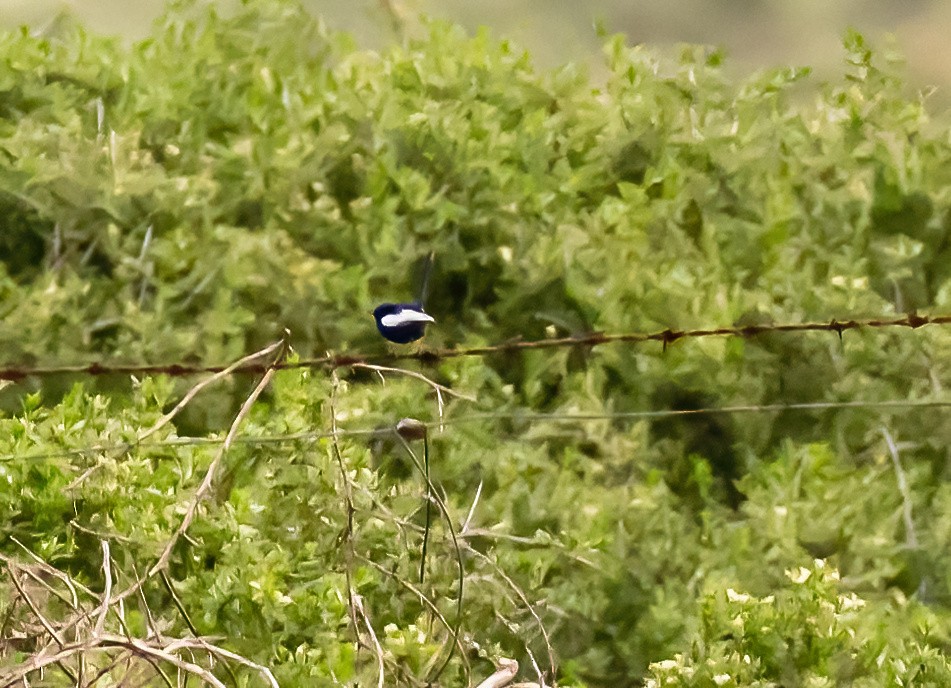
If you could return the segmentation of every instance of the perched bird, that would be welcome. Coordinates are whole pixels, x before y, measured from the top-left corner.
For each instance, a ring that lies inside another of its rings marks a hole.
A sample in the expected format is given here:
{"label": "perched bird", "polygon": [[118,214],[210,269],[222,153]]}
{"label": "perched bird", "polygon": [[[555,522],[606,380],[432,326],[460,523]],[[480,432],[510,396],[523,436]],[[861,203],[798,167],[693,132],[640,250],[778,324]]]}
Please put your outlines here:
{"label": "perched bird", "polygon": [[406,344],[418,340],[424,336],[426,323],[435,322],[434,318],[427,314],[420,303],[405,303],[401,304],[385,303],[377,307],[373,312],[379,332],[385,339],[398,344]]}
{"label": "perched bird", "polygon": [[428,293],[429,281],[435,259],[435,252],[430,252],[425,261],[418,299],[410,303],[385,303],[378,306],[373,312],[379,332],[385,339],[398,344],[407,344],[421,339],[425,333],[425,327],[427,323],[435,322],[434,318],[427,314],[424,309],[424,305]]}

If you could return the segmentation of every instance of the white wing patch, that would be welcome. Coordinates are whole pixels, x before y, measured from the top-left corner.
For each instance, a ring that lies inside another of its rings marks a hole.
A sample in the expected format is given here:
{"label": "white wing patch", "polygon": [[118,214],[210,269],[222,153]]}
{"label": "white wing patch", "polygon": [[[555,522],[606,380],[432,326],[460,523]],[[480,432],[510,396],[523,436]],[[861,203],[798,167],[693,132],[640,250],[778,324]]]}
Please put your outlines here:
{"label": "white wing patch", "polygon": [[382,317],[380,321],[383,326],[388,327],[397,327],[411,323],[430,322],[435,322],[434,318],[425,313],[410,309],[405,309],[398,313],[390,314]]}

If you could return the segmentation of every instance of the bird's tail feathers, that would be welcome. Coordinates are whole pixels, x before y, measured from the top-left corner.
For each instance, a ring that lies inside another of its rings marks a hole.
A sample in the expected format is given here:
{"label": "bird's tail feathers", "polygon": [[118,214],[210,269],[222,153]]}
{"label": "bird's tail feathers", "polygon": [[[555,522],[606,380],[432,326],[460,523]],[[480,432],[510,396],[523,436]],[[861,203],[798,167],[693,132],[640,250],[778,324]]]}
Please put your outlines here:
{"label": "bird's tail feathers", "polygon": [[420,307],[424,307],[428,296],[429,284],[435,258],[435,251],[431,251],[426,259],[417,302],[419,303]]}

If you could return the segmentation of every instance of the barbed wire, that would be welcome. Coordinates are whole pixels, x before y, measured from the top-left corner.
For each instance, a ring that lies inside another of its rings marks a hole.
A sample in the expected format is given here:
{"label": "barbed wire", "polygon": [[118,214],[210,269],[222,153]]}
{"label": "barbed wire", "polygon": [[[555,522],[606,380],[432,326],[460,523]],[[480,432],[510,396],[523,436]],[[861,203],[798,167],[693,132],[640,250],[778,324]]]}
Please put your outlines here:
{"label": "barbed wire", "polygon": [[[601,421],[650,420],[674,417],[784,412],[797,411],[803,412],[827,410],[876,410],[918,408],[951,408],[951,399],[809,402],[784,404],[740,405],[691,409],[666,409],[620,412],[591,413],[485,412],[448,417],[440,420],[420,422],[430,432],[443,427],[498,420],[532,424],[536,423],[575,424]],[[182,447],[217,446],[225,441],[225,437],[186,437],[169,438],[162,440],[118,442],[65,449],[59,451],[30,454],[19,453],[0,455],[0,462],[29,460],[35,461],[120,451]],[[238,435],[233,440],[233,444],[257,446],[316,441],[333,438],[334,432],[315,430],[280,434]],[[338,429],[337,437],[386,437],[396,432],[396,425],[380,424],[373,427]]]}
{"label": "barbed wire", "polygon": [[[571,347],[590,348],[613,343],[639,343],[660,342],[664,348],[680,340],[710,337],[733,337],[750,338],[769,333],[831,332],[841,337],[845,331],[868,329],[902,328],[917,329],[927,325],[951,325],[951,315],[919,315],[913,313],[890,319],[855,319],[773,324],[761,324],[679,330],[669,328],[653,332],[608,333],[598,332],[579,335],[528,340],[516,338],[492,345],[469,347],[437,348],[398,352],[368,354],[356,352],[285,361],[274,366],[277,370],[300,369],[336,369],[362,364],[382,364],[411,360],[431,365],[447,359],[467,357],[483,357],[501,353]],[[95,376],[120,374],[183,377],[207,373],[220,373],[228,369],[229,364],[155,363],[121,363],[95,362],[86,364],[31,366],[7,364],[0,368],[0,380],[21,381],[27,378],[71,374]],[[264,363],[251,361],[234,369],[233,373],[264,373],[270,366]]]}

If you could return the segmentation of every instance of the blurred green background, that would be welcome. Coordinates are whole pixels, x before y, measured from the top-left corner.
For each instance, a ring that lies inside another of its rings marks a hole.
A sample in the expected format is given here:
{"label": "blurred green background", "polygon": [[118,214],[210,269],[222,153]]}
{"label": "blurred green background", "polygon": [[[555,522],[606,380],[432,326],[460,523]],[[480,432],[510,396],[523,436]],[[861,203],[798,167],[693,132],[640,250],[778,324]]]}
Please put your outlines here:
{"label": "blurred green background", "polygon": [[[734,68],[744,70],[786,64],[814,67],[818,76],[834,73],[842,58],[841,37],[846,28],[856,28],[880,46],[888,34],[908,60],[908,73],[916,86],[940,86],[939,97],[947,99],[946,87],[951,85],[951,4],[945,0],[744,0],[674,0],[670,2],[610,0],[579,1],[568,0],[304,0],[314,13],[323,16],[332,27],[352,32],[364,46],[374,47],[391,38],[391,10],[404,17],[410,29],[420,15],[448,18],[469,28],[485,25],[525,46],[543,65],[570,61],[597,61],[600,42],[595,26],[599,23],[610,33],[626,33],[630,43],[647,43],[660,48],[686,42],[712,44],[726,48]],[[64,12],[72,14],[96,31],[121,34],[132,38],[142,36],[164,5],[163,0],[0,0],[0,26],[25,24],[38,31]]]}

